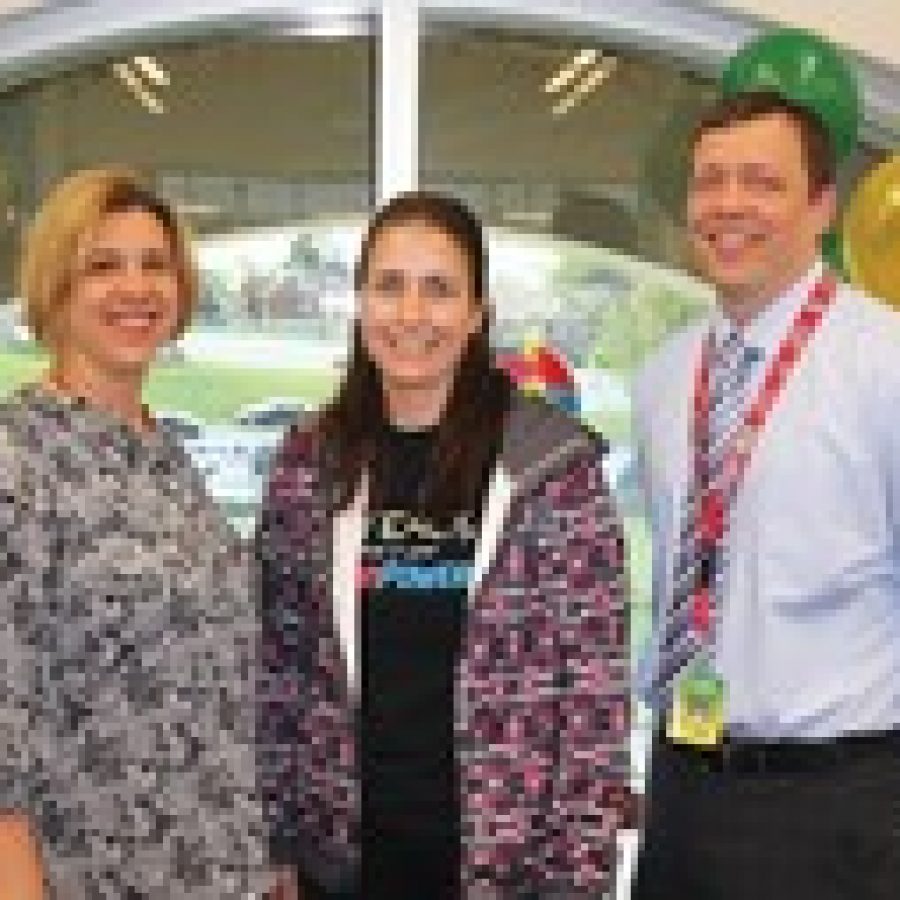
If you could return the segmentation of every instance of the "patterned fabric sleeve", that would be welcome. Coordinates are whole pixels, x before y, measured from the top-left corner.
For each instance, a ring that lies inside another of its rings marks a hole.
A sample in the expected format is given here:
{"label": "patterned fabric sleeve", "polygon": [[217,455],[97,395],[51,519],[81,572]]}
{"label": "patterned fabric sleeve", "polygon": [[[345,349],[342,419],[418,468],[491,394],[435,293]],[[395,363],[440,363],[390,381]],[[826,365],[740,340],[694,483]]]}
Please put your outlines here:
{"label": "patterned fabric sleeve", "polygon": [[551,806],[543,884],[538,887],[541,897],[596,898],[614,882],[616,862],[616,839],[619,829],[629,826],[631,799],[629,788],[630,681],[623,531],[606,487],[599,454],[585,454],[567,468],[564,478],[552,486],[554,503],[567,510],[570,527],[563,564],[547,555],[540,578],[559,591],[561,666],[559,712],[560,755]]}
{"label": "patterned fabric sleeve", "polygon": [[298,663],[298,618],[293,608],[287,562],[277,548],[279,521],[277,465],[260,516],[256,536],[256,556],[261,643],[260,658],[260,682],[257,701],[257,740],[259,751],[260,781],[272,862],[277,865],[293,865],[297,864],[298,778],[296,757],[300,682]]}
{"label": "patterned fabric sleeve", "polygon": [[29,716],[34,713],[35,691],[33,663],[20,625],[30,620],[29,607],[40,600],[35,596],[41,581],[40,562],[44,557],[34,508],[39,499],[35,491],[27,490],[21,462],[0,433],[0,814],[12,812],[27,815],[34,825],[31,800],[33,793],[33,762],[29,741]]}

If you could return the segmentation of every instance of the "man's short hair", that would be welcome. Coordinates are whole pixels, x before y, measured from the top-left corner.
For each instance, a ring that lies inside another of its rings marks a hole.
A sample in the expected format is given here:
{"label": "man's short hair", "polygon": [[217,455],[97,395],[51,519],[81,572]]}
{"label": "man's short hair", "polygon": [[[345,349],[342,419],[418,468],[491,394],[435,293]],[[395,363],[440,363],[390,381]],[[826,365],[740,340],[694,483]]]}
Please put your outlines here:
{"label": "man's short hair", "polygon": [[821,191],[835,183],[837,163],[833,139],[825,125],[816,113],[774,91],[753,91],[721,98],[701,115],[692,132],[690,146],[692,151],[703,136],[710,132],[729,128],[735,125],[774,115],[782,115],[792,122],[798,130],[812,196],[820,195]]}

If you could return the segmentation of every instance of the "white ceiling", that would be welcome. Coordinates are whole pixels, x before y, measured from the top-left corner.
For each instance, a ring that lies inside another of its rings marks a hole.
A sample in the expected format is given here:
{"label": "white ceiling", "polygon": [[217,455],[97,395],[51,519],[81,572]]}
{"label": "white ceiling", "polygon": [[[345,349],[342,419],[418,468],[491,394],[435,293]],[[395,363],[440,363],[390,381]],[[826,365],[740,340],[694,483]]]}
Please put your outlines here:
{"label": "white ceiling", "polygon": [[807,28],[900,71],[900,4],[894,0],[792,0],[709,0],[707,5],[721,7],[775,22]]}
{"label": "white ceiling", "polygon": [[[801,0],[686,0],[685,6],[719,7],[775,22],[791,24],[812,29],[876,60],[900,70],[900,7],[895,0]],[[53,0],[0,0],[0,17],[40,7],[53,5]],[[466,5],[490,7],[496,5],[488,1],[480,4],[470,3]],[[304,5],[303,0],[297,0],[299,8]]]}

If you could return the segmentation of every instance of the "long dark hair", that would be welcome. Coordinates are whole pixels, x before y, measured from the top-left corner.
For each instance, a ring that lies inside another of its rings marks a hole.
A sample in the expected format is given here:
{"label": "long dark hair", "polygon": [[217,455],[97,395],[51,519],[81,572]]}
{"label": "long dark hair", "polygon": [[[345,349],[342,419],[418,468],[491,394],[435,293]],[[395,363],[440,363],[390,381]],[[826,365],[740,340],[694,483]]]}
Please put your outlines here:
{"label": "long dark hair", "polygon": [[[438,228],[462,249],[468,264],[471,293],[483,309],[482,326],[471,337],[461,357],[443,415],[436,428],[433,464],[422,490],[420,511],[436,519],[474,508],[479,501],[485,472],[499,448],[512,391],[508,377],[496,366],[489,338],[490,312],[485,296],[487,254],[481,227],[476,217],[458,200],[435,193],[420,191],[401,194],[382,207],[369,224],[355,270],[355,288],[360,293],[367,279],[372,252],[381,234],[389,228],[422,223]],[[365,347],[358,322],[354,324],[349,367],[336,397],[325,409],[319,423],[335,485],[338,509],[351,504],[364,470],[368,472],[369,506],[378,509],[383,495],[376,466],[371,465],[379,450],[379,439],[388,420],[381,374]]]}

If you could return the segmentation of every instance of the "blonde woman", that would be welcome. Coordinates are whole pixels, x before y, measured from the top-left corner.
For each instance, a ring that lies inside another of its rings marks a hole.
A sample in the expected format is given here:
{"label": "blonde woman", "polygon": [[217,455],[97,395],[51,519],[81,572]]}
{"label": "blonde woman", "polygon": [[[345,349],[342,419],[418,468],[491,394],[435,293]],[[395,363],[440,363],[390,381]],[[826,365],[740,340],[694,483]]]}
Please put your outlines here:
{"label": "blonde woman", "polygon": [[40,209],[27,240],[22,262],[20,290],[29,324],[52,361],[41,381],[19,389],[0,404],[0,805],[0,817],[26,823],[43,857],[46,888],[50,897],[159,900],[245,898],[261,887],[262,863],[255,789],[251,698],[254,619],[247,589],[245,560],[185,454],[141,402],[142,386],[157,349],[185,329],[196,301],[196,277],[185,232],[169,208],[126,170],[80,171],[58,186]]}

